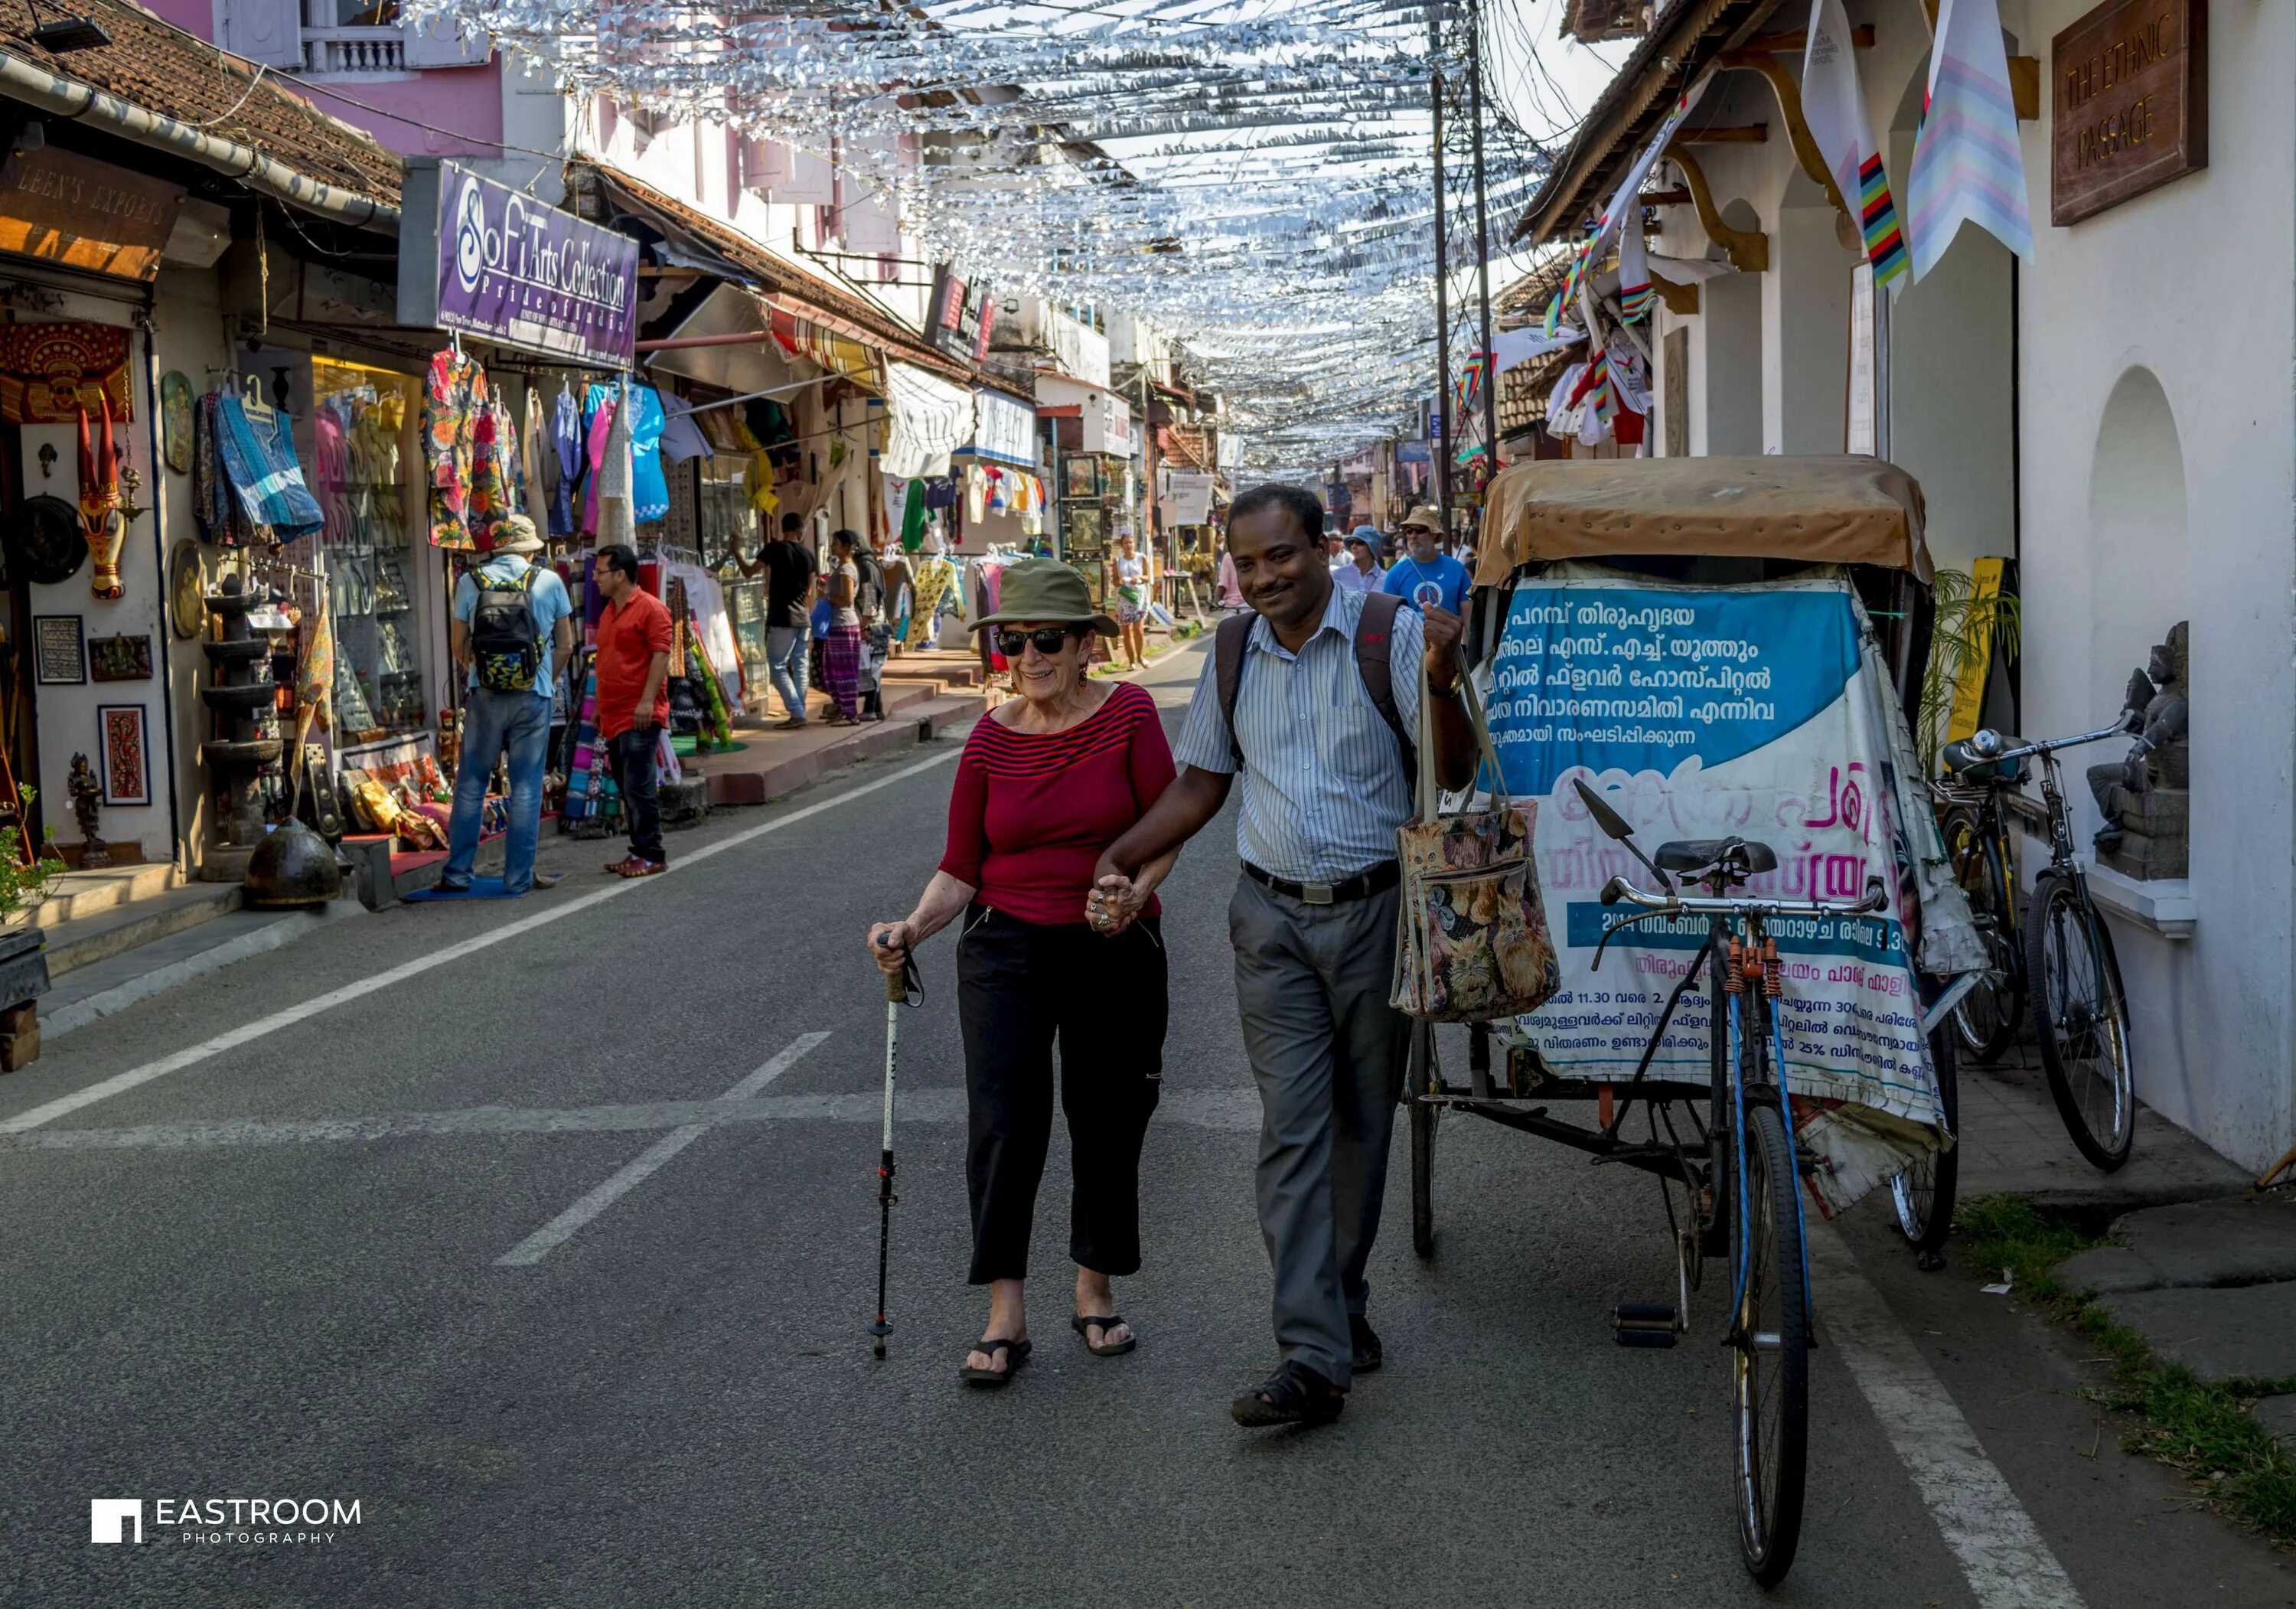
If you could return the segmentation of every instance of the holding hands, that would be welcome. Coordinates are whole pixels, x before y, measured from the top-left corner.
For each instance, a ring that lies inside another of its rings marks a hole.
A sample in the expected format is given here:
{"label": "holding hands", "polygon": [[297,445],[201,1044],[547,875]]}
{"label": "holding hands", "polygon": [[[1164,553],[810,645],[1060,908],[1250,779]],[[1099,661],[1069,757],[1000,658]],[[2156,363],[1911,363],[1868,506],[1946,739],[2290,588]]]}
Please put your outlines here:
{"label": "holding hands", "polygon": [[1100,876],[1088,895],[1086,921],[1100,935],[1113,938],[1125,932],[1145,907],[1151,891],[1121,874],[1112,873]]}

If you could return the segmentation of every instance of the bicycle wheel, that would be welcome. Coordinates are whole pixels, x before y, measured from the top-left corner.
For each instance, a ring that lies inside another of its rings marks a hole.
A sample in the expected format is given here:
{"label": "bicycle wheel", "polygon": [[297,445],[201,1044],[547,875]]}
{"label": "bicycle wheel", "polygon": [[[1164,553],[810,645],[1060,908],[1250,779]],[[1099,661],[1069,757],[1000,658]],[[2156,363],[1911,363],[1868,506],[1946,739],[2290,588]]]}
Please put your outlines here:
{"label": "bicycle wheel", "polygon": [[[1900,1230],[1919,1254],[1919,1266],[1929,1271],[1943,1267],[1940,1251],[1949,1233],[1957,1190],[1958,1143],[1911,1166],[1892,1178],[1891,1190]],[[1957,1035],[1942,1026],[1929,1037],[1939,1096],[1948,1131],[1957,1138]]]}
{"label": "bicycle wheel", "polygon": [[1751,1235],[1745,1248],[1746,1285],[1732,1340],[1734,1447],[1742,1555],[1748,1570],[1764,1588],[1775,1586],[1789,1573],[1798,1545],[1807,1471],[1808,1354],[1807,1267],[1784,1120],[1776,1107],[1765,1104],[1748,1110],[1746,1183]]}
{"label": "bicycle wheel", "polygon": [[2091,925],[2079,891],[2068,878],[2052,874],[2039,880],[2027,914],[2028,979],[2041,1056],[2054,1098],[2077,1147],[2092,1164],[2109,1172],[2127,1162],[2133,1139],[2134,1099],[2125,997],[2101,915]]}
{"label": "bicycle wheel", "polygon": [[1989,1065],[2013,1041],[2025,1002],[2014,940],[2013,907],[1999,843],[1984,833],[1976,813],[1958,808],[1948,812],[1942,828],[1948,858],[1987,948],[1988,962],[1985,976],[1957,1002],[1950,1016],[1963,1048],[1978,1063]]}
{"label": "bicycle wheel", "polygon": [[1435,1136],[1440,1106],[1426,1099],[1434,1064],[1431,1027],[1423,1024],[1414,1026],[1406,1091],[1411,1152],[1411,1190],[1413,1246],[1422,1261],[1433,1259],[1436,1237],[1431,1192]]}

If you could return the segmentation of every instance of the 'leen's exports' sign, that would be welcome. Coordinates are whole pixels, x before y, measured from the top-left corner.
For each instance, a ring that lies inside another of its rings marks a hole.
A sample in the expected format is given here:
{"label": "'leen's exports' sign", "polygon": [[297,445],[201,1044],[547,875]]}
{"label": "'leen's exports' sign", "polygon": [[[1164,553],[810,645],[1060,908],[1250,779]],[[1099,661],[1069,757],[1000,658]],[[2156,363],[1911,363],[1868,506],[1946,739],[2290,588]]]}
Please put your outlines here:
{"label": "'leen's exports' sign", "polygon": [[403,324],[458,330],[539,354],[624,369],[635,362],[639,247],[637,241],[593,225],[447,161],[409,160],[403,201],[398,315]]}
{"label": "'leen's exports' sign", "polygon": [[2206,0],[2109,0],[2057,35],[2053,42],[2052,222],[2062,227],[2207,165]]}

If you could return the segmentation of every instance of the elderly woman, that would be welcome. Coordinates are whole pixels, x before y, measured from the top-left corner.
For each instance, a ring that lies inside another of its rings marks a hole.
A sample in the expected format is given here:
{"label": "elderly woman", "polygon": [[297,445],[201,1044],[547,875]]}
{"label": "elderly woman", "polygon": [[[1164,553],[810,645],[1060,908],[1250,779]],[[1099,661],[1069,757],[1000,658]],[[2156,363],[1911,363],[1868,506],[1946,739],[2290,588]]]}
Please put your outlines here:
{"label": "elderly woman", "polygon": [[1151,862],[1128,890],[1095,891],[1091,872],[1101,853],[1144,815],[1174,777],[1174,764],[1153,700],[1136,685],[1089,681],[1090,632],[1113,636],[1115,624],[1094,608],[1083,578],[1059,561],[1029,558],[1005,570],[998,612],[980,619],[1012,666],[1017,695],[975,724],[958,765],[941,865],[906,918],[871,927],[867,941],[881,968],[896,973],[912,948],[962,915],[957,974],[970,1109],[968,1169],[973,1243],[970,1283],[991,1287],[988,1323],[960,1371],[964,1383],[1001,1388],[1031,1353],[1022,1298],[1035,1200],[1050,1142],[1055,1038],[1062,1050],[1061,1099],[1072,1142],[1071,1255],[1077,1265],[1073,1327],[1096,1357],[1131,1352],[1136,1338],[1118,1313],[1111,1280],[1140,1268],[1137,1174],[1145,1127],[1160,1093],[1160,1052],[1167,1024],[1167,968],[1153,891],[1176,856]]}

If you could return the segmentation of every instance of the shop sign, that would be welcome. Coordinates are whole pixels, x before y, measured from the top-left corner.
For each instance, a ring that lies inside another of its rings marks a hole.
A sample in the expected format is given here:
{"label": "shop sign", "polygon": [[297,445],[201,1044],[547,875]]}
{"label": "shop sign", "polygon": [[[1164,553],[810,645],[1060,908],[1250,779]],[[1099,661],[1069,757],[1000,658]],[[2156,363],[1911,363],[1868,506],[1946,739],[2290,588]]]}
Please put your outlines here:
{"label": "shop sign", "polygon": [[1128,456],[1132,450],[1131,416],[1127,400],[1109,391],[1097,391],[1087,394],[1081,406],[1081,442],[1082,451]]}
{"label": "shop sign", "polygon": [[447,161],[409,159],[405,186],[399,267],[399,323],[412,326],[455,330],[545,355],[627,369],[635,362],[639,244],[635,239],[595,226]]}
{"label": "shop sign", "polygon": [[53,146],[14,150],[0,170],[0,250],[97,273],[145,283],[155,278],[186,193],[182,188]]}
{"label": "shop sign", "polygon": [[996,305],[986,285],[963,278],[944,263],[936,269],[927,322],[926,335],[936,349],[953,357],[977,362],[987,357],[996,318]]}
{"label": "shop sign", "polygon": [[1036,413],[1031,406],[987,390],[975,390],[976,423],[969,451],[980,458],[1023,468],[1033,467],[1037,462]]}
{"label": "shop sign", "polygon": [[1209,522],[1214,479],[1210,473],[1174,472],[1169,476],[1169,490],[1164,503],[1164,515],[1168,523],[1174,525],[1201,525]]}
{"label": "shop sign", "polygon": [[2109,0],[2057,35],[2053,42],[2054,82],[2052,222],[2062,227],[2207,165],[2206,0]]}

